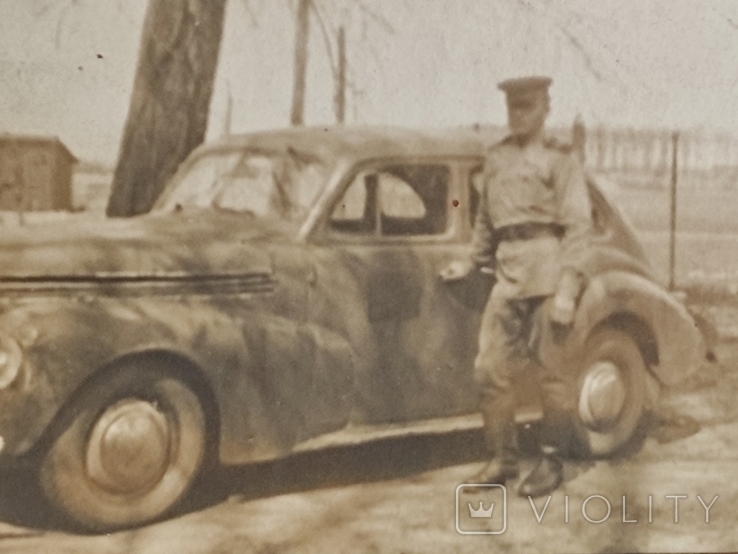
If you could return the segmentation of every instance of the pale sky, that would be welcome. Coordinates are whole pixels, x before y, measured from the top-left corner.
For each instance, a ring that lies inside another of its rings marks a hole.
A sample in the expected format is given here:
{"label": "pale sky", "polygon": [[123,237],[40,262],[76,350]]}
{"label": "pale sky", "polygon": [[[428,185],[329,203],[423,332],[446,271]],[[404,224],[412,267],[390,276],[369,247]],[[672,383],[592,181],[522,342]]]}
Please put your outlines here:
{"label": "pale sky", "polygon": [[[738,0],[361,0],[315,0],[322,6],[327,27],[345,23],[353,89],[348,98],[348,123],[435,126],[504,123],[504,100],[494,86],[501,79],[531,73],[545,73],[554,77],[552,124],[569,124],[579,112],[588,124],[724,130],[738,136]],[[131,93],[146,0],[0,0],[0,132],[58,135],[79,158],[114,163]],[[293,24],[290,0],[228,0],[226,26],[211,113],[209,138],[223,131],[228,94],[233,98],[232,131],[241,132],[287,125],[291,100]],[[332,123],[332,75],[318,21],[312,20],[306,124]],[[362,2],[384,17],[390,27],[360,11]]]}

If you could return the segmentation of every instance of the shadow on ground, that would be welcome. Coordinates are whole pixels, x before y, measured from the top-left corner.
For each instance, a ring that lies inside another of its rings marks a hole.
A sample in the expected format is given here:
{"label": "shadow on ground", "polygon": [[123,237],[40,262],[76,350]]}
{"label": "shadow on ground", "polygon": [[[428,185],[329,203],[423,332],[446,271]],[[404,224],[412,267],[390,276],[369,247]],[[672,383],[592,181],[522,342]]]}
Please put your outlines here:
{"label": "shadow on ground", "polygon": [[[204,509],[229,499],[242,501],[316,489],[410,477],[429,470],[479,461],[487,457],[480,430],[473,430],[430,436],[417,436],[376,441],[366,444],[302,453],[277,461],[239,466],[213,468],[203,474],[191,493],[170,517]],[[0,536],[26,536],[53,530],[83,532],[46,506],[32,470],[27,467],[0,472],[0,523],[26,528],[17,530],[10,527],[5,533],[0,526]]]}
{"label": "shadow on ground", "polygon": [[242,501],[316,489],[395,479],[409,478],[429,470],[481,461],[487,457],[480,430],[474,430],[439,435],[410,437],[382,440],[360,445],[303,453],[272,462],[233,467],[225,467],[211,472],[204,477],[182,507],[182,511],[195,511],[228,499]]}
{"label": "shadow on ground", "polygon": [[[324,488],[397,479],[410,479],[426,471],[483,461],[486,455],[481,429],[443,434],[387,439],[354,446],[333,448],[299,454],[277,461],[232,467],[218,467],[205,472],[189,496],[172,516],[201,510],[227,500],[243,502],[255,499]],[[680,387],[671,398],[667,398],[659,411],[647,415],[633,440],[610,460],[614,463],[632,457],[640,451],[647,437],[653,437],[661,444],[685,438],[698,432],[704,426],[738,419],[738,406],[731,392],[736,388],[719,385],[738,382],[738,372],[730,371],[738,361],[738,354],[721,363],[709,364]],[[7,532],[0,526],[0,539],[6,534],[29,535],[49,530],[78,530],[46,507],[31,469],[0,473],[0,523],[27,528],[16,531],[10,525]],[[565,481],[569,481],[594,466],[594,461],[575,456],[566,468]],[[691,413],[684,405],[683,398],[698,397],[701,405],[710,404],[709,414]],[[534,435],[520,437],[521,454],[529,459],[537,449]]]}

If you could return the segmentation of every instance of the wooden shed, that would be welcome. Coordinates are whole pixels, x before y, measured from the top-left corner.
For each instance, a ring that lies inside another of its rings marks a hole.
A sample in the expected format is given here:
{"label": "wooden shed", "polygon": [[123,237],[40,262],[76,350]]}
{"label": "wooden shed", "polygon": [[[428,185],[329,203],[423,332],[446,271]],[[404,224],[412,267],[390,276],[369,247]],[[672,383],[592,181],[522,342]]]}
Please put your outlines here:
{"label": "wooden shed", "polygon": [[0,135],[0,210],[13,211],[55,211],[72,209],[72,176],[73,166],[78,161],[57,137],[14,135]]}

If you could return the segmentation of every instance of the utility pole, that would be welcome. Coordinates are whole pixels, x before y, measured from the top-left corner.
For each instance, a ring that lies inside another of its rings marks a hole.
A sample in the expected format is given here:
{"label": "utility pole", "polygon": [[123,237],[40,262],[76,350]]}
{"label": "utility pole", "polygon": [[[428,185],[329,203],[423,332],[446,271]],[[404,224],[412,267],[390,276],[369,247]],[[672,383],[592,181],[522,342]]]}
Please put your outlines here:
{"label": "utility pole", "polygon": [[338,63],[335,87],[334,105],[337,124],[343,124],[345,120],[346,83],[346,56],[345,29],[342,25],[338,30]]}
{"label": "utility pole", "polygon": [[672,134],[672,158],[671,171],[670,194],[670,241],[669,245],[670,249],[669,254],[669,289],[674,291],[675,285],[675,244],[676,238],[675,234],[676,230],[677,200],[678,151],[679,137],[679,133],[675,130]]}
{"label": "utility pole", "polygon": [[294,72],[293,93],[291,115],[291,125],[296,126],[303,125],[304,121],[304,112],[306,81],[306,74],[308,55],[309,29],[309,20],[311,0],[299,0],[296,21],[295,49],[294,54]]}

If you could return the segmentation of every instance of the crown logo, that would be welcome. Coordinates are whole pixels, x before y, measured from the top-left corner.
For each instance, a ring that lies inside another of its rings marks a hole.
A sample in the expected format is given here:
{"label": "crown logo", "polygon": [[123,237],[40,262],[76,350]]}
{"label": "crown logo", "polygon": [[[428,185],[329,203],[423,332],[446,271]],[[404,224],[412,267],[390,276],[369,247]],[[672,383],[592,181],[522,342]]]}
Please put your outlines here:
{"label": "crown logo", "polygon": [[471,518],[491,518],[494,506],[494,502],[491,503],[489,509],[484,509],[483,503],[481,500],[479,503],[479,508],[475,510],[470,503],[467,502]]}

